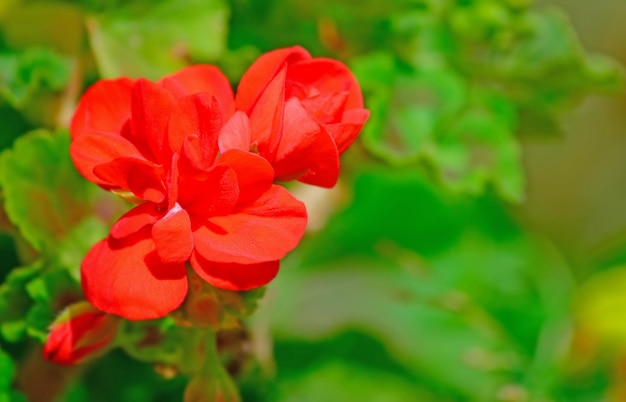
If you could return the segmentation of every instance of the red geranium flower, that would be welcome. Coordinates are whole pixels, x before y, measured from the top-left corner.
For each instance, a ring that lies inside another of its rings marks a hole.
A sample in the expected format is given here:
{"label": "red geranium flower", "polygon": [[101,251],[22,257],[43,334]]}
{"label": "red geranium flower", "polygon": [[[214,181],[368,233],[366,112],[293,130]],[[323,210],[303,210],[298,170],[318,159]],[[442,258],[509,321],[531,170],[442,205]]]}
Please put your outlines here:
{"label": "red geranium flower", "polygon": [[357,81],[347,67],[339,61],[323,58],[312,58],[306,50],[297,46],[276,50],[262,55],[247,71],[241,79],[236,96],[237,113],[225,127],[220,138],[221,151],[228,149],[254,150],[271,163],[275,170],[276,179],[283,181],[297,179],[305,183],[328,187],[335,186],[339,172],[339,157],[357,137],[370,113],[364,108],[361,91]]}
{"label": "red geranium flower", "polygon": [[77,169],[88,179],[105,188],[123,195],[139,204],[116,222],[107,238],[95,244],[81,264],[82,285],[88,300],[100,310],[133,320],[159,318],[176,309],[187,294],[187,261],[200,277],[217,287],[234,290],[246,290],[267,284],[278,272],[278,260],[297,245],[306,227],[306,207],[281,187],[273,184],[274,172],[270,164],[260,156],[239,150],[218,151],[218,135],[225,121],[235,113],[233,95],[227,80],[215,67],[195,66],[186,68],[155,83],[142,79],[135,81],[127,78],[100,81],[90,88],[81,100],[71,124],[72,142],[70,151]]}

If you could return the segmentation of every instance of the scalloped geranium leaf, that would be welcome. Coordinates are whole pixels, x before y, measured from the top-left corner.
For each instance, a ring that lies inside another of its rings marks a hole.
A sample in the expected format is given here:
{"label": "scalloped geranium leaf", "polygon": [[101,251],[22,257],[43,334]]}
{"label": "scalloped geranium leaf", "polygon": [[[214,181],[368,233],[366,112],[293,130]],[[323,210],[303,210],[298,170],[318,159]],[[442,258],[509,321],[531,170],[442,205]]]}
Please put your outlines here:
{"label": "scalloped geranium leaf", "polygon": [[69,155],[69,136],[65,130],[55,134],[40,130],[29,133],[16,141],[13,148],[4,152],[0,157],[0,184],[3,191],[5,207],[8,217],[18,228],[23,237],[38,251],[50,255],[56,253],[56,248],[60,241],[85,217],[95,213],[95,196],[97,188],[83,179],[75,169]]}
{"label": "scalloped geranium leaf", "polygon": [[465,109],[448,125],[448,129],[439,134],[433,156],[434,164],[443,183],[453,190],[471,194],[481,194],[488,184],[492,184],[503,198],[517,202],[523,200],[525,183],[521,160],[521,147],[515,135],[517,120],[514,104],[503,97],[485,90],[474,89],[469,98],[469,102]]}
{"label": "scalloped geranium leaf", "polygon": [[25,108],[31,103],[36,101],[35,96],[41,90],[52,90],[59,91],[63,89],[69,80],[71,67],[71,59],[50,49],[33,47],[20,52],[0,53],[0,82],[4,85],[0,85],[0,94],[12,105],[18,109]]}

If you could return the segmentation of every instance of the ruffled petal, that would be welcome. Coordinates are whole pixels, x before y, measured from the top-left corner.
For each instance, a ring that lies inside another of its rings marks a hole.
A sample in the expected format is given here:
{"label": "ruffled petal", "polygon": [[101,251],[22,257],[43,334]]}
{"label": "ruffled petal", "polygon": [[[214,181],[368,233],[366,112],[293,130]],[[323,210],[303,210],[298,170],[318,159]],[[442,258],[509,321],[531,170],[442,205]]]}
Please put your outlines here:
{"label": "ruffled petal", "polygon": [[253,203],[246,206],[241,211],[236,211],[226,216],[212,217],[202,222],[195,221],[192,227],[194,238],[195,250],[205,259],[212,262],[247,264],[278,260],[283,257],[298,244],[304,232],[306,226],[307,216],[304,204],[297,200],[285,189],[277,185],[274,185]]}
{"label": "ruffled petal", "polygon": [[283,129],[283,114],[285,95],[285,87],[286,65],[275,76],[260,95],[258,100],[255,105],[249,113],[250,126],[251,132],[251,144],[257,147],[259,154],[266,158],[268,161],[272,162],[275,156],[276,149],[280,141]]}
{"label": "ruffled petal", "polygon": [[129,141],[118,134],[108,133],[92,133],[86,132],[74,138],[70,146],[70,153],[73,161],[78,171],[88,180],[104,187],[115,187],[117,183],[104,180],[95,175],[93,171],[95,167],[101,164],[110,162],[120,157],[127,156],[133,157],[139,159],[143,159],[143,157],[138,149]]}
{"label": "ruffled petal", "polygon": [[205,259],[197,253],[193,253],[190,260],[192,267],[199,277],[214,286],[223,289],[237,291],[243,291],[252,289],[266,285],[277,275],[279,268],[279,261],[271,261],[253,264],[218,263],[209,261]]}
{"label": "ruffled petal", "polygon": [[121,240],[110,238],[100,241],[88,252],[81,265],[81,283],[87,299],[97,308],[108,313],[118,315],[130,320],[145,320],[161,318],[180,306],[186,295],[188,286],[185,263],[163,264],[157,256],[154,243],[150,235],[150,230],[146,229],[131,237]]}
{"label": "ruffled petal", "polygon": [[310,98],[300,99],[301,103],[306,110],[313,115],[318,122],[323,124],[334,123],[340,121],[349,94],[346,90],[342,92],[324,92]]}
{"label": "ruffled petal", "polygon": [[225,119],[230,118],[235,111],[235,105],[233,92],[228,80],[224,75],[217,67],[208,65],[197,65],[184,68],[162,79],[158,82],[178,98],[201,92],[206,92],[214,96],[219,100]]}
{"label": "ruffled petal", "polygon": [[222,154],[218,159],[216,163],[217,166],[227,166],[233,169],[237,176],[237,180],[239,191],[239,197],[237,201],[239,206],[246,204],[255,200],[271,187],[274,177],[274,171],[270,164],[263,158],[255,154],[233,149]]}
{"label": "ruffled petal", "polygon": [[190,135],[195,135],[201,140],[201,151],[203,155],[203,159],[212,162],[215,158],[218,152],[217,143],[218,134],[222,128],[223,122],[223,115],[220,103],[216,97],[206,93],[200,93],[180,98],[172,112],[168,128],[168,133],[169,145],[172,152],[180,152],[182,146],[185,138]]}
{"label": "ruffled petal", "polygon": [[[291,65],[287,73],[287,81],[297,83],[302,86],[312,89],[316,92],[309,95],[310,96],[322,92],[340,92],[347,91],[349,95],[345,105],[346,109],[359,108],[363,108],[363,99],[360,87],[355,77],[346,65],[336,60],[324,58],[316,58],[295,63]],[[292,94],[287,93],[287,98]]]}
{"label": "ruffled petal", "polygon": [[165,199],[166,194],[166,190],[161,178],[162,168],[145,160],[129,157],[120,157],[108,163],[99,165],[94,168],[94,174],[100,179],[108,183],[114,183],[116,188],[130,191],[136,196],[141,199],[159,203]]}
{"label": "ruffled petal", "polygon": [[170,92],[159,85],[145,79],[141,78],[134,84],[132,92],[131,112],[132,116],[131,121],[133,143],[147,155],[149,155],[152,161],[160,163],[166,163],[171,155],[168,141],[167,132],[168,123],[170,119],[170,115],[176,103],[176,99]]}
{"label": "ruffled petal", "polygon": [[236,206],[239,195],[239,190],[237,174],[232,168],[226,165],[217,165],[205,172],[201,180],[180,178],[179,195],[180,202],[190,214],[202,216],[208,216],[225,215],[231,212]]}
{"label": "ruffled petal", "polygon": [[298,179],[307,183],[329,188],[336,184],[339,173],[339,155],[335,143],[326,130],[303,108],[298,99],[292,97],[286,104],[283,130],[285,134],[282,139],[278,148],[275,161],[273,163],[277,180],[286,181]]}
{"label": "ruffled petal", "polygon": [[126,213],[115,222],[110,231],[110,236],[116,239],[121,239],[135,234],[141,230],[155,223],[159,219],[160,215],[157,210],[155,204],[147,202],[137,206]]}
{"label": "ruffled petal", "polygon": [[262,93],[273,79],[284,66],[294,63],[298,61],[310,59],[310,55],[304,48],[297,46],[279,49],[261,55],[248,69],[243,75],[238,86],[235,100],[237,109],[249,113],[257,102]]}
{"label": "ruffled petal", "polygon": [[345,112],[342,116],[340,123],[330,124],[326,125],[325,127],[336,143],[340,155],[355,141],[362,129],[370,114],[368,110],[364,109],[352,109]]}
{"label": "ruffled petal", "polygon": [[219,138],[218,143],[220,152],[224,153],[226,150],[235,149],[249,152],[251,144],[251,130],[248,116],[243,111],[237,111],[226,123],[222,128],[219,134]]}
{"label": "ruffled petal", "polygon": [[123,127],[129,119],[131,115],[131,92],[134,81],[128,78],[122,78],[114,80],[103,80],[99,81],[90,87],[85,93],[78,104],[70,125],[70,130],[72,139],[76,139],[85,133],[106,133],[116,135],[120,135]]}
{"label": "ruffled petal", "polygon": [[156,247],[157,254],[163,263],[183,263],[187,261],[193,249],[193,240],[191,232],[191,225],[188,213],[177,204],[162,218],[153,224],[151,233]]}

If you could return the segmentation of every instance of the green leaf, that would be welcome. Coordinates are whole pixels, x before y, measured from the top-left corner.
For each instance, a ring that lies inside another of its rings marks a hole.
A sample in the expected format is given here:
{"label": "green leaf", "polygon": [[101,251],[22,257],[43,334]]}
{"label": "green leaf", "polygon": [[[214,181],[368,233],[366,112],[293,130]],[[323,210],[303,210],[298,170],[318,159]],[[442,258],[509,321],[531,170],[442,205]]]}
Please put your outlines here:
{"label": "green leaf", "polygon": [[465,101],[465,89],[463,81],[455,72],[444,68],[421,68],[415,69],[401,66],[383,54],[378,54],[359,60],[355,65],[355,73],[360,80],[366,94],[370,94],[373,104],[368,104],[372,109],[372,117],[365,129],[362,138],[368,150],[394,164],[403,164],[412,163],[432,154],[434,137],[449,120],[453,118]]}
{"label": "green leaf", "polygon": [[48,328],[54,319],[55,315],[71,304],[83,298],[79,282],[70,276],[69,272],[63,269],[49,269],[37,277],[28,282],[25,287],[28,294],[34,303],[30,308],[26,317],[27,333],[31,336],[37,338],[44,343],[48,333]]}
{"label": "green leaf", "polygon": [[105,77],[130,76],[156,79],[188,64],[189,60],[216,60],[224,50],[227,28],[228,9],[222,0],[194,0],[183,3],[173,0],[156,2],[138,2],[128,3],[88,18],[87,27],[101,75]]}
{"label": "green leaf", "polygon": [[46,48],[31,47],[20,52],[6,53],[0,53],[0,94],[15,108],[22,109],[27,107],[36,100],[37,95],[43,90],[62,91],[66,85],[69,79],[72,64],[69,58]]}
{"label": "green leaf", "polygon": [[84,217],[95,214],[95,194],[96,187],[86,181],[77,173],[69,156],[69,134],[64,131],[54,134],[43,131],[34,131],[15,141],[14,149],[5,151],[0,157],[0,184],[3,190],[5,206],[8,217],[18,228],[23,236],[37,251],[50,255],[54,254],[59,243]]}
{"label": "green leaf", "polygon": [[92,216],[86,218],[73,228],[58,245],[54,264],[67,270],[74,280],[78,283],[80,282],[80,267],[82,260],[91,247],[96,243],[108,235],[109,226],[100,219]]}
{"label": "green leaf", "polygon": [[605,57],[588,54],[583,48],[571,24],[564,15],[555,9],[529,13],[527,18],[529,34],[494,66],[503,73],[509,87],[509,95],[526,108],[554,113],[578,100],[587,93],[611,90],[613,91],[622,86],[624,79],[623,69],[615,62]]}
{"label": "green leaf", "polygon": [[358,176],[354,184],[353,202],[330,220],[322,234],[311,239],[310,243],[301,244],[299,251],[308,261],[329,262],[347,255],[356,255],[379,256],[380,247],[389,242],[425,255],[433,255],[441,252],[455,242],[463,229],[466,219],[453,206],[460,206],[459,200],[446,194],[435,187],[421,175],[411,169],[396,169],[387,168],[365,172]]}
{"label": "green leaf", "polygon": [[41,272],[42,266],[40,260],[36,263],[27,267],[17,268],[11,271],[6,280],[0,287],[0,333],[7,341],[14,342],[22,338],[26,330],[25,316],[33,303],[26,290],[26,284],[35,278]]}
{"label": "green leaf", "polygon": [[383,371],[368,370],[356,365],[352,365],[335,361],[319,366],[312,367],[297,378],[279,383],[279,395],[273,396],[271,400],[280,401],[297,401],[308,402],[319,401],[334,402],[357,401],[380,402],[400,402],[415,401],[428,402],[443,401],[433,397],[405,379],[399,378]]}
{"label": "green leaf", "polygon": [[450,389],[455,400],[497,400],[495,395],[508,386],[536,396],[551,392],[557,381],[570,334],[569,311],[573,288],[568,266],[550,245],[525,236],[496,201],[485,198],[470,202],[452,202],[413,172],[399,175],[397,169],[388,173],[372,172],[358,178],[352,204],[332,219],[331,224],[284,260],[280,275],[270,288],[276,341],[287,340],[329,341],[344,331],[358,330],[379,340],[394,360],[402,364],[431,389]]}
{"label": "green leaf", "polygon": [[8,390],[12,382],[15,372],[14,364],[10,356],[0,349],[0,373],[3,375],[0,375],[0,394],[4,391]]}
{"label": "green leaf", "polygon": [[471,194],[482,194],[487,184],[493,184],[502,197],[510,201],[520,202],[524,196],[524,174],[521,162],[521,150],[514,132],[516,128],[516,112],[513,104],[501,96],[482,90],[474,89],[467,106],[438,138],[433,157],[435,167],[439,172],[439,176],[443,183],[453,190]]}

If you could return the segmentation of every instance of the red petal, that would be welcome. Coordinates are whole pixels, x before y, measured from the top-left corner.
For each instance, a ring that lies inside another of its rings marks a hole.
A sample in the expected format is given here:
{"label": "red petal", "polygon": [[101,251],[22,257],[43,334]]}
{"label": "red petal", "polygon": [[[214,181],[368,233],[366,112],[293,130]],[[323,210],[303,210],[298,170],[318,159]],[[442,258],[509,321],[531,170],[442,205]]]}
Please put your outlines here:
{"label": "red petal", "polygon": [[101,164],[110,162],[117,158],[125,156],[134,157],[139,159],[143,158],[138,149],[129,141],[118,134],[104,133],[97,134],[86,132],[74,138],[70,146],[70,153],[77,170],[87,179],[99,185],[107,187],[116,186],[116,182],[110,182],[102,179],[95,175],[93,171],[95,167]]}
{"label": "red petal", "polygon": [[339,153],[342,154],[354,141],[357,138],[369,116],[369,111],[365,109],[352,109],[345,112],[343,115],[340,123],[326,125],[325,127],[336,143]]}
{"label": "red petal", "polygon": [[255,200],[264,192],[268,190],[272,184],[274,177],[274,171],[270,164],[263,158],[255,154],[237,150],[230,150],[221,155],[217,160],[216,165],[221,165],[228,166],[234,170],[237,176],[239,192],[238,205],[242,205]]}
{"label": "red petal", "polygon": [[132,114],[131,122],[133,142],[154,161],[163,163],[169,160],[170,153],[169,145],[167,139],[167,128],[171,113],[176,103],[176,99],[170,92],[159,85],[144,79],[139,79],[133,87],[132,94],[132,102],[131,106]]}
{"label": "red petal", "polygon": [[[316,58],[295,63],[289,68],[287,75],[287,81],[293,81],[305,87],[314,88],[317,93],[322,92],[340,92],[347,91],[350,93],[346,102],[346,109],[359,108],[363,108],[363,99],[360,87],[356,79],[347,66],[336,60],[321,58]],[[291,96],[288,92],[287,97]]]}
{"label": "red petal", "polygon": [[181,98],[187,95],[203,92],[207,92],[219,99],[225,119],[228,119],[235,112],[235,104],[232,89],[228,80],[217,67],[208,65],[197,65],[184,68],[175,73],[165,77],[159,81],[161,85],[173,93],[177,98]]}
{"label": "red petal", "polygon": [[94,168],[94,174],[103,181],[110,183],[114,183],[118,187],[125,190],[129,190],[136,196],[142,199],[158,203],[162,202],[165,198],[165,189],[160,176],[161,171],[159,167],[147,161],[130,157],[123,157],[115,159],[111,162],[99,165]]}
{"label": "red petal", "polygon": [[156,254],[155,245],[150,235],[150,231],[146,229],[124,240],[109,238],[97,243],[88,253],[81,264],[81,283],[87,299],[97,308],[107,313],[119,315],[130,320],[144,320],[160,318],[179,307],[186,295],[188,288],[185,263],[173,264],[163,264]]}
{"label": "red petal", "polygon": [[[88,302],[84,301],[69,307],[71,309],[76,306],[85,310],[61,323],[54,322],[51,327],[51,331],[45,343],[43,352],[44,358],[58,364],[69,365],[82,362],[85,358],[103,351],[106,346],[113,340],[119,327],[120,321],[119,317],[107,314],[95,309]],[[60,314],[72,314],[65,310]]]}
{"label": "red petal", "polygon": [[239,189],[236,172],[228,166],[224,165],[216,166],[205,172],[202,180],[185,180],[182,176],[180,181],[179,196],[180,202],[189,213],[202,216],[212,216],[225,215],[229,213],[235,208],[239,195]]}
{"label": "red petal", "polygon": [[121,239],[127,237],[136,233],[148,226],[154,224],[159,218],[159,214],[154,203],[147,202],[137,206],[129,211],[117,220],[110,230],[110,236],[116,239]]}
{"label": "red petal", "polygon": [[213,162],[205,160],[203,156],[202,144],[198,136],[194,135],[191,135],[184,138],[179,159],[179,165],[180,175],[189,178],[198,175],[204,175],[206,170],[212,166]]}
{"label": "red petal", "polygon": [[297,61],[310,59],[309,53],[301,47],[297,46],[294,47],[279,49],[261,55],[248,69],[243,75],[238,86],[235,100],[237,109],[249,113],[258,100],[262,93],[273,79],[284,66],[297,62]]}
{"label": "red petal", "polygon": [[277,275],[279,268],[279,261],[271,261],[254,264],[216,263],[208,261],[197,253],[193,253],[191,257],[191,264],[194,270],[200,277],[213,286],[223,289],[237,291],[243,291],[253,289],[268,284]]}
{"label": "red petal", "polygon": [[70,129],[73,140],[87,132],[92,133],[104,133],[120,135],[122,128],[131,116],[131,91],[134,81],[126,77],[114,80],[103,80],[99,81],[90,87],[81,98],[71,122]]}
{"label": "red petal", "polygon": [[193,249],[193,240],[191,232],[191,225],[189,215],[178,204],[165,215],[152,226],[152,237],[156,246],[156,250],[159,257],[163,263],[183,263],[187,261]]}
{"label": "red petal", "polygon": [[214,262],[248,264],[278,260],[283,257],[298,244],[304,232],[307,220],[305,205],[296,199],[285,189],[274,185],[252,204],[246,206],[238,212],[225,216],[209,218],[204,224],[194,225],[193,230],[195,249],[204,258],[209,261]]}
{"label": "red petal", "polygon": [[300,100],[301,103],[306,110],[313,115],[318,122],[323,124],[334,123],[340,121],[349,93],[344,91],[342,92],[325,92],[318,95]]}
{"label": "red petal", "polygon": [[213,161],[218,152],[217,145],[217,137],[223,124],[222,117],[222,112],[219,100],[215,97],[206,93],[201,93],[184,97],[179,100],[172,112],[169,123],[168,131],[169,145],[172,152],[179,152],[183,144],[185,138],[190,135],[196,135],[201,141],[203,159]]}
{"label": "red petal", "polygon": [[219,134],[219,138],[218,143],[220,152],[224,153],[226,151],[232,149],[236,149],[244,151],[249,151],[251,144],[251,132],[249,118],[243,111],[237,111],[226,123],[222,128]]}
{"label": "red petal", "polygon": [[258,152],[269,161],[272,162],[283,131],[282,125],[284,102],[286,67],[283,67],[276,75],[261,94],[256,104],[249,114],[251,133],[251,143],[258,145]]}
{"label": "red petal", "polygon": [[[285,181],[299,179],[307,183],[329,188],[335,185],[339,174],[339,154],[333,140],[323,127],[318,124],[315,120],[302,106],[297,98],[292,98],[285,104],[285,117],[283,129],[285,134],[281,140],[273,166],[275,170],[276,179]],[[306,174],[306,181],[302,180]]]}

